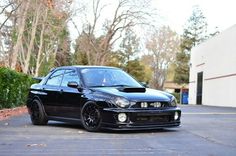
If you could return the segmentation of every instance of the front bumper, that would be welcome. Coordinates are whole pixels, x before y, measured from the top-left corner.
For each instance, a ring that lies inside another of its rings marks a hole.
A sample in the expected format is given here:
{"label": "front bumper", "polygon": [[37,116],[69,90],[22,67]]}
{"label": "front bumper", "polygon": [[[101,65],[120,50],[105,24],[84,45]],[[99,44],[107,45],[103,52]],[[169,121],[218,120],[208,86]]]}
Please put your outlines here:
{"label": "front bumper", "polygon": [[[180,126],[181,122],[180,121],[181,115],[181,111],[179,108],[175,107],[167,107],[169,108],[155,109],[131,109],[111,108],[104,108],[102,112],[102,128],[106,129],[121,130],[137,130],[154,129],[167,128],[172,127],[176,127]],[[118,114],[120,113],[125,113],[127,116],[127,120],[124,122],[120,122],[118,119]],[[178,118],[176,119],[174,118],[176,111],[178,114]]]}

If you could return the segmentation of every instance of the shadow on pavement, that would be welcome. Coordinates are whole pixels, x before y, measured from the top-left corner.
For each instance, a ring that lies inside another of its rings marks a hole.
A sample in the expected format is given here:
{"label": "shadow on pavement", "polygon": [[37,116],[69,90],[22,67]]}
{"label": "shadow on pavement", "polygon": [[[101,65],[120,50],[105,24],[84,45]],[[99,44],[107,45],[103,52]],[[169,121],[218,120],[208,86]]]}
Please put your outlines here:
{"label": "shadow on pavement", "polygon": [[47,126],[56,127],[66,128],[70,129],[69,128],[81,130],[88,133],[99,133],[116,134],[126,134],[143,133],[164,133],[168,132],[168,133],[172,132],[176,132],[180,130],[177,128],[163,128],[159,129],[143,130],[109,130],[103,129],[97,132],[89,132],[85,130],[81,124],[75,123],[77,124],[73,123],[56,122],[52,121],[54,122],[49,122]]}

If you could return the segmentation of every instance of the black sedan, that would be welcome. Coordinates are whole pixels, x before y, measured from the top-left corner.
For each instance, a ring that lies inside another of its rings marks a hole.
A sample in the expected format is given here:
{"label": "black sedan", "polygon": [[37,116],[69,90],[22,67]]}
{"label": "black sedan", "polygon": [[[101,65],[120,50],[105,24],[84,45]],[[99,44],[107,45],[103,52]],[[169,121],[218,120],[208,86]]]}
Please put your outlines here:
{"label": "black sedan", "polygon": [[52,70],[46,77],[42,78],[40,82],[32,85],[28,96],[27,105],[32,123],[36,125],[44,125],[48,123],[48,120],[54,120],[68,122],[74,122],[81,123],[87,131],[97,131],[101,129],[127,130],[150,129],[155,129],[171,127],[176,127],[180,125],[181,110],[177,107],[175,98],[171,94],[153,89],[146,88],[125,72],[118,68],[98,66],[68,66],[66,67],[59,67]]}

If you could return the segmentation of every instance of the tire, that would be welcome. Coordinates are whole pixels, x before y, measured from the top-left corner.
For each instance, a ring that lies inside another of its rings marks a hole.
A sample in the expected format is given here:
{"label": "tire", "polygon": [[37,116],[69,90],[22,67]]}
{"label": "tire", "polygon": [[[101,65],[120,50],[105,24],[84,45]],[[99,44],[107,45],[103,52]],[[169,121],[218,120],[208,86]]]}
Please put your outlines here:
{"label": "tire", "polygon": [[46,125],[48,122],[47,118],[44,112],[42,105],[39,100],[36,99],[34,100],[33,101],[30,108],[31,114],[30,112],[31,121],[33,125]]}
{"label": "tire", "polygon": [[101,127],[101,114],[99,109],[96,103],[92,102],[88,102],[82,107],[81,112],[81,118],[83,126],[87,131],[94,132],[99,131]]}

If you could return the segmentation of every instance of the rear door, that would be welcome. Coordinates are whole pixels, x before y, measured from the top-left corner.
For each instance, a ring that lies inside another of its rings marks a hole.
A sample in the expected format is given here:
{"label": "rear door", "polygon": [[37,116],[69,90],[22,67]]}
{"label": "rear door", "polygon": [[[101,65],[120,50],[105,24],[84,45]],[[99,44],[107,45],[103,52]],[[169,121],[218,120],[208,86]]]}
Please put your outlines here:
{"label": "rear door", "polygon": [[44,107],[47,114],[47,115],[52,116],[57,116],[58,114],[58,99],[60,95],[60,86],[62,81],[63,75],[65,70],[63,69],[59,69],[55,71],[54,71],[49,77],[46,82],[43,86],[43,91],[47,94],[43,96],[41,100],[43,101]]}

